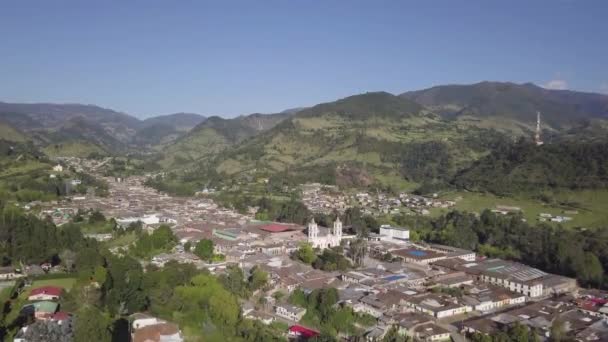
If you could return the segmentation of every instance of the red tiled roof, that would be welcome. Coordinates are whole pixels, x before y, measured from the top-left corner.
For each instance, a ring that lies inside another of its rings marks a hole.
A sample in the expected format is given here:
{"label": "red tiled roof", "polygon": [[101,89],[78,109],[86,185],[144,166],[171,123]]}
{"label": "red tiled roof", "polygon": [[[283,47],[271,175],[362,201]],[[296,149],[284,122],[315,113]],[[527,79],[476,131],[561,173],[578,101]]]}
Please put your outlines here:
{"label": "red tiled roof", "polygon": [[43,286],[45,287],[41,287],[34,289],[30,292],[30,296],[38,295],[43,294],[54,296],[60,296],[63,291],[63,288],[59,287],[51,286]]}
{"label": "red tiled roof", "polygon": [[290,226],[281,224],[275,224],[277,223],[273,224],[269,224],[261,226],[259,229],[269,232],[282,232],[287,231],[292,229]]}
{"label": "red tiled roof", "polygon": [[316,331],[302,326],[300,325],[294,325],[289,328],[290,332],[297,335],[307,339],[319,335],[319,332]]}
{"label": "red tiled roof", "polygon": [[53,314],[51,319],[57,321],[62,321],[67,319],[70,317],[70,313],[61,311],[59,311]]}

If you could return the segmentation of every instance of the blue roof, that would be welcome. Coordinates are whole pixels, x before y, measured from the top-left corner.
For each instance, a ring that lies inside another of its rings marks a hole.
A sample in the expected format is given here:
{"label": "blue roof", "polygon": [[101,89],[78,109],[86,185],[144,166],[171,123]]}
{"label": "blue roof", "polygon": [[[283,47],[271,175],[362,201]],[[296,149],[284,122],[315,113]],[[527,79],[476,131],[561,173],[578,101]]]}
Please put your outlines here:
{"label": "blue roof", "polygon": [[420,250],[412,250],[414,251],[409,251],[409,255],[410,254],[417,257],[422,257],[427,255],[428,254],[424,251]]}

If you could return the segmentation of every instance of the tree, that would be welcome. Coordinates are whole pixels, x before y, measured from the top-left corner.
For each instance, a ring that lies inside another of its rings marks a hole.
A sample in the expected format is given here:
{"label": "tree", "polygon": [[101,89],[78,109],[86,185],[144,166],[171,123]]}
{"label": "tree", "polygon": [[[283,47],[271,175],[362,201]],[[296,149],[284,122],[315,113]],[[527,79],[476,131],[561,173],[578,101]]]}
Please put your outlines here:
{"label": "tree", "polygon": [[208,239],[201,239],[196,245],[194,249],[193,253],[203,260],[207,261],[207,262],[211,261],[213,256],[214,250],[214,246],[212,241]]}
{"label": "tree", "polygon": [[575,270],[584,284],[601,284],[604,275],[604,271],[600,262],[597,256],[588,252],[584,252],[583,263],[575,266]]}
{"label": "tree", "polygon": [[248,294],[247,285],[245,282],[244,274],[241,268],[235,265],[231,265],[227,267],[227,268],[225,273],[220,276],[220,281],[225,288],[232,293],[240,297],[247,297]]}
{"label": "tree", "polygon": [[365,240],[359,238],[353,241],[352,241],[349,247],[349,254],[351,258],[355,263],[359,267],[363,266],[364,260],[367,253],[367,244]]}
{"label": "tree", "polygon": [[302,243],[296,253],[296,257],[303,262],[307,264],[311,264],[315,261],[317,257],[310,243]]}
{"label": "tree", "polygon": [[188,241],[184,244],[184,249],[187,253],[188,252],[191,250],[191,243],[192,242]]}
{"label": "tree", "polygon": [[266,272],[256,265],[251,269],[248,281],[248,286],[250,291],[255,291],[259,289],[264,287],[267,283],[268,279],[268,275],[267,272]]}
{"label": "tree", "polygon": [[382,340],[384,342],[408,342],[412,340],[407,336],[404,336],[399,333],[399,330],[397,326],[393,325],[386,334]]}
{"label": "tree", "polygon": [[109,328],[109,318],[93,306],[85,306],[76,312],[74,323],[74,340],[77,341],[101,341],[99,342],[111,341],[111,334]]}
{"label": "tree", "polygon": [[76,257],[76,253],[70,250],[66,249],[60,253],[59,257],[61,261],[62,265],[63,265],[67,272],[72,272],[75,266]]}
{"label": "tree", "polygon": [[96,223],[105,222],[106,220],[105,216],[98,210],[96,210],[90,214],[89,219],[89,223]]}
{"label": "tree", "polygon": [[566,336],[566,331],[565,322],[560,318],[556,318],[552,323],[551,327],[550,328],[550,338],[552,342],[559,342],[563,340]]}

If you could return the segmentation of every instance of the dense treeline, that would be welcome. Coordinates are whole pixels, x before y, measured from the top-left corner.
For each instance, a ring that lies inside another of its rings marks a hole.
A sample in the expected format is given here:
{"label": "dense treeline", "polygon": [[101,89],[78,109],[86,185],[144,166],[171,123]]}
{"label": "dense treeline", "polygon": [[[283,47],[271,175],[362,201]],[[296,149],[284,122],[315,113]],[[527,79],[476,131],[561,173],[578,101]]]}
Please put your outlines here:
{"label": "dense treeline", "polygon": [[561,141],[557,143],[538,146],[529,141],[521,140],[513,144],[501,144],[494,149],[492,153],[478,161],[474,165],[458,174],[452,182],[458,187],[476,191],[488,191],[501,195],[505,195],[523,192],[537,192],[543,189],[567,188],[571,189],[604,188],[608,187],[608,142],[591,142]]}
{"label": "dense treeline", "polygon": [[48,262],[57,263],[59,259],[59,253],[64,250],[73,250],[87,248],[96,245],[95,241],[85,240],[78,227],[68,225],[63,229],[58,228],[49,220],[43,220],[31,215],[27,215],[18,207],[11,205],[4,205],[0,202],[0,245],[0,256],[4,265],[15,264],[22,262],[26,264]]}
{"label": "dense treeline", "polygon": [[[525,222],[521,214],[501,215],[486,210],[479,216],[474,214],[455,211],[435,219],[415,222],[415,236],[424,240],[477,251],[485,255],[516,260],[549,272],[577,278],[581,285],[605,288],[608,284],[608,276],[604,273],[608,268],[608,229],[573,230],[546,224],[531,225]],[[402,218],[401,223],[413,224],[408,218]]]}

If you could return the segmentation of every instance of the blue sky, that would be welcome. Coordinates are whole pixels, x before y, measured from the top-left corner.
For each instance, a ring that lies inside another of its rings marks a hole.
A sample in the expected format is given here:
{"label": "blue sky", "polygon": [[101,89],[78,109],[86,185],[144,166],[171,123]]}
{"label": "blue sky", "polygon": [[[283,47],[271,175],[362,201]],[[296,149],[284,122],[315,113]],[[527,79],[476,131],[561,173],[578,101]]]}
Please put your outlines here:
{"label": "blue sky", "polygon": [[143,117],[181,111],[228,117],[255,112],[276,112],[287,108],[311,105],[367,91],[383,90],[395,93],[449,83],[471,83],[483,80],[533,82],[546,86],[608,93],[608,0],[499,1],[324,1],[96,1],[58,1],[0,1],[0,101],[21,102],[72,102],[96,104]]}

